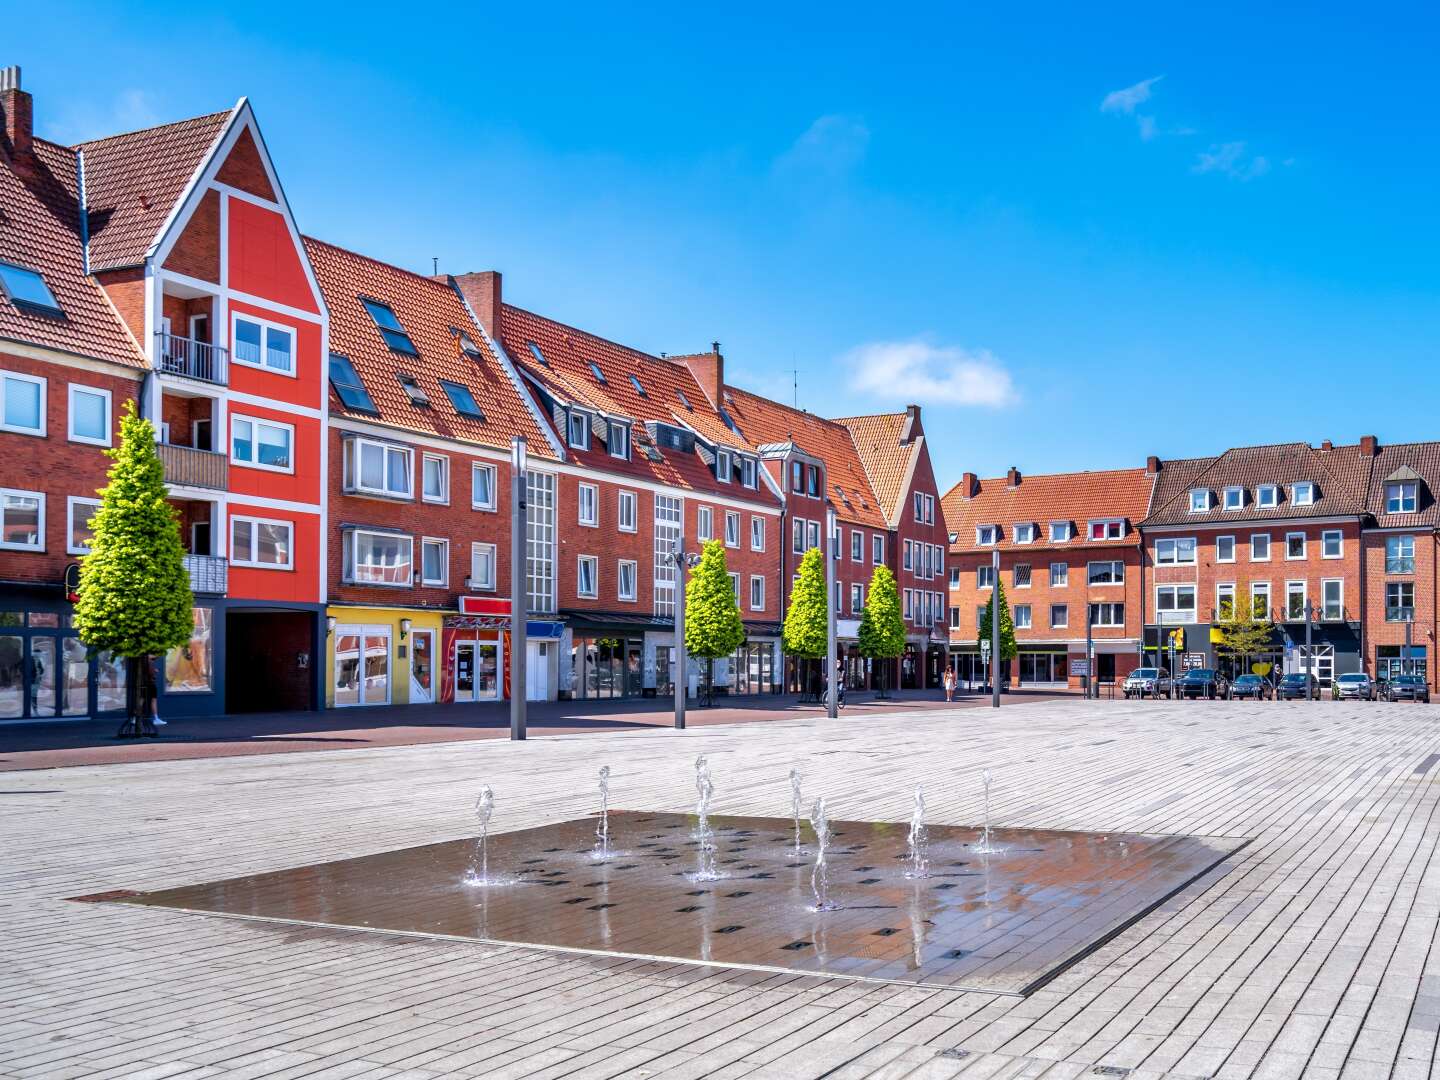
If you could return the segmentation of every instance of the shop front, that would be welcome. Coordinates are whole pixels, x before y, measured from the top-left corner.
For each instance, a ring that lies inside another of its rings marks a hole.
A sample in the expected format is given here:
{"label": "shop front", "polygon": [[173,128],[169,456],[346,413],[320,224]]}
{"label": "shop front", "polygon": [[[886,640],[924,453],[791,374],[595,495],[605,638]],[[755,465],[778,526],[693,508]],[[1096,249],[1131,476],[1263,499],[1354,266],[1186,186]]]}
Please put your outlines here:
{"label": "shop front", "polygon": [[783,663],[776,627],[756,627],[747,625],[747,638],[727,661],[727,692],[732,695],[751,695],[782,692],[781,678]]}
{"label": "shop front", "polygon": [[0,721],[122,716],[126,705],[126,671],[124,661],[105,654],[92,657],[73,628],[72,606],[59,587],[9,587],[0,599]]}
{"label": "shop front", "polygon": [[[1183,646],[1174,652],[1174,668],[1177,673],[1190,668],[1215,668],[1231,680],[1243,673],[1259,673],[1276,680],[1281,674],[1310,671],[1322,687],[1329,687],[1337,675],[1362,671],[1361,627],[1358,621],[1335,621],[1312,622],[1308,642],[1304,621],[1283,621],[1275,624],[1265,645],[1239,657],[1227,654],[1221,632],[1208,624],[1185,624]],[[1147,664],[1155,665],[1159,641],[1159,666],[1171,668],[1169,634],[1173,627],[1152,625],[1146,627],[1145,648]],[[1383,678],[1385,671],[1377,658],[1377,669]]]}
{"label": "shop front", "polygon": [[401,704],[428,704],[441,700],[445,684],[439,660],[444,644],[442,629],[443,613],[433,609],[369,607],[333,605],[328,611],[329,644],[326,673],[326,706],[337,708]]}

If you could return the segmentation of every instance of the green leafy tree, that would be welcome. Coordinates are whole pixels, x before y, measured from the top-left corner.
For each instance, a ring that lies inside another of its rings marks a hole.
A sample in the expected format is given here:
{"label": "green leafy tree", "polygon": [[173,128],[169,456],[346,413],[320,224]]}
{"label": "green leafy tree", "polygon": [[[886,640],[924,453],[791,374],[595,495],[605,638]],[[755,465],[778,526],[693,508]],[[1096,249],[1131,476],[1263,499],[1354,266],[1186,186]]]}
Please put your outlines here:
{"label": "green leafy tree", "polygon": [[708,541],[702,550],[701,557],[686,586],[685,641],[688,654],[706,659],[706,696],[709,700],[713,684],[713,663],[716,658],[732,655],[745,640],[745,632],[732,580],[729,574],[724,545],[718,539]]}
{"label": "green leafy tree", "polygon": [[999,618],[1000,656],[991,658],[993,672],[998,672],[1000,662],[1012,660],[1018,656],[1018,648],[1013,621],[1002,583],[997,580],[989,601],[983,611],[980,622],[979,633],[979,641],[992,641],[992,622],[998,605]]}
{"label": "green leafy tree", "polygon": [[1256,608],[1248,597],[1241,595],[1221,604],[1212,627],[1213,637],[1217,653],[1230,661],[1242,671],[1248,670],[1248,661],[1251,656],[1271,652],[1274,624],[1268,617],[1268,611]]}
{"label": "green leafy tree", "polygon": [[[858,643],[861,654],[876,660],[891,661],[903,654],[906,642],[906,635],[895,577],[889,567],[881,564],[873,570],[858,632]],[[881,675],[880,697],[887,696],[889,663],[878,664]]]}
{"label": "green leafy tree", "polygon": [[93,650],[104,650],[127,659],[130,714],[120,734],[138,734],[151,729],[149,702],[154,690],[151,658],[187,643],[193,632],[193,601],[176,512],[167,502],[163,467],[156,453],[154,428],[148,420],[139,417],[131,400],[121,420],[119,445],[104,452],[113,459],[99,509],[91,521],[91,552],[82,559],[74,622],[82,642]]}
{"label": "green leafy tree", "polygon": [[815,660],[827,655],[828,605],[823,554],[819,548],[811,548],[802,558],[782,629],[782,648],[788,655],[807,660]]}

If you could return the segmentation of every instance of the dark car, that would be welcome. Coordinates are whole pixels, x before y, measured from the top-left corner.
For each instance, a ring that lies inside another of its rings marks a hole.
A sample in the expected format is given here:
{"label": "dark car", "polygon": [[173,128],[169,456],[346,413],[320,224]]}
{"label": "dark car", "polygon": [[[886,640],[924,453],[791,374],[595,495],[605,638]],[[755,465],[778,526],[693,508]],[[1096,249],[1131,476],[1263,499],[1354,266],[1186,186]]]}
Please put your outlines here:
{"label": "dark car", "polygon": [[1319,685],[1311,676],[1303,672],[1296,672],[1283,675],[1277,687],[1276,696],[1280,700],[1304,699],[1308,696],[1313,699],[1319,699]]}
{"label": "dark car", "polygon": [[1231,685],[1231,698],[1253,698],[1261,700],[1274,697],[1274,688],[1268,680],[1261,676],[1254,674],[1244,674],[1237,677]]}
{"label": "dark car", "polygon": [[1230,685],[1224,676],[1214,669],[1195,669],[1186,672],[1175,684],[1176,693],[1183,698],[1195,698],[1228,699],[1230,695]]}
{"label": "dark car", "polygon": [[1429,703],[1430,699],[1429,687],[1422,676],[1411,674],[1404,674],[1391,677],[1387,693],[1388,701],[1408,700]]}

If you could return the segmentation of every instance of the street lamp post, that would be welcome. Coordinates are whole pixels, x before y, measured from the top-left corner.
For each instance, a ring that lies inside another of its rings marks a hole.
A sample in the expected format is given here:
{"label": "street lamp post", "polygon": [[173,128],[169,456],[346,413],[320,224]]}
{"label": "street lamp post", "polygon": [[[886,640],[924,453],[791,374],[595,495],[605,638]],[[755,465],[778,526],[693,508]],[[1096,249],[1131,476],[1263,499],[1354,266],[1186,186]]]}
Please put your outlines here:
{"label": "street lamp post", "polygon": [[1312,634],[1313,628],[1313,606],[1308,600],[1304,606],[1305,628],[1305,663],[1307,678],[1307,701],[1318,697],[1318,688],[1316,684]]}
{"label": "street lamp post", "polygon": [[833,719],[838,716],[838,707],[837,636],[836,564],[839,554],[839,546],[836,534],[836,514],[832,507],[826,514],[826,539],[824,551],[826,556],[827,626],[826,662],[829,688],[826,705],[827,716]]}
{"label": "street lamp post", "polygon": [[672,676],[674,689],[674,725],[677,730],[684,729],[686,721],[686,701],[688,685],[688,661],[684,633],[685,607],[685,570],[698,564],[698,555],[686,553],[683,536],[676,540],[674,550],[671,555],[676,571],[676,592],[674,636],[675,669]]}
{"label": "street lamp post", "polygon": [[992,693],[992,707],[999,709],[1001,702],[1000,698],[999,669],[1001,659],[1000,640],[1000,610],[998,602],[1000,583],[1000,553],[998,547],[992,551],[992,590],[991,605],[992,609],[991,646],[990,650],[991,660],[990,670]]}
{"label": "street lamp post", "polygon": [[511,740],[526,739],[527,712],[526,683],[527,624],[526,493],[527,446],[524,436],[512,437],[512,460],[511,539],[510,561],[512,593],[510,660],[511,705],[510,710]]}

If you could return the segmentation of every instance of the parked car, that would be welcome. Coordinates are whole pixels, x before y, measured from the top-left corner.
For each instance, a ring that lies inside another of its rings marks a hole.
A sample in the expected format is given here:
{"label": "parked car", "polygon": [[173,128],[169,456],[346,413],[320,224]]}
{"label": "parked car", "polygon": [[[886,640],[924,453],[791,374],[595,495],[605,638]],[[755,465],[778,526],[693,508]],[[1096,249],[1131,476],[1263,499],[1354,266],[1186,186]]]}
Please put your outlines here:
{"label": "parked car", "polygon": [[1360,700],[1375,700],[1375,686],[1369,675],[1364,673],[1346,673],[1339,675],[1336,679],[1337,694],[1340,699],[1353,698]]}
{"label": "parked car", "polygon": [[1132,670],[1122,683],[1122,690],[1125,698],[1138,697],[1173,697],[1173,682],[1166,668],[1143,667]]}
{"label": "parked car", "polygon": [[1230,695],[1230,685],[1227,679],[1219,672],[1213,669],[1195,669],[1186,672],[1175,684],[1176,692],[1183,698],[1229,699]]}
{"label": "parked car", "polygon": [[1253,698],[1261,700],[1274,697],[1274,688],[1268,679],[1256,674],[1244,674],[1237,677],[1231,685],[1231,698]]}
{"label": "parked car", "polygon": [[1422,676],[1411,674],[1404,674],[1391,677],[1388,689],[1388,701],[1408,700],[1430,702],[1429,686]]}
{"label": "parked car", "polygon": [[1277,687],[1276,695],[1278,700],[1306,699],[1308,687],[1308,697],[1318,700],[1320,696],[1320,688],[1318,682],[1305,672],[1294,672],[1283,675]]}

